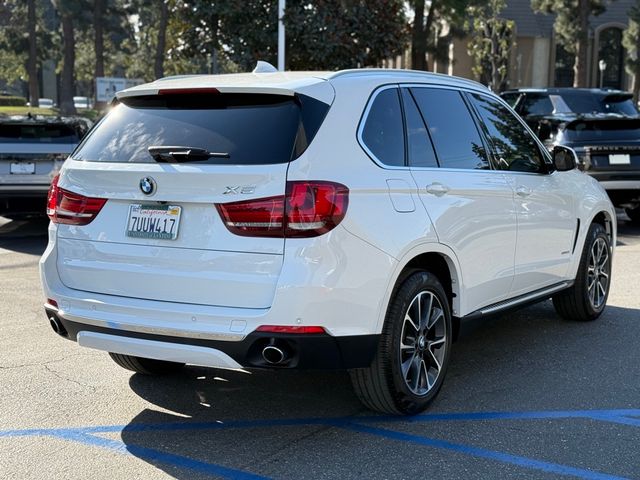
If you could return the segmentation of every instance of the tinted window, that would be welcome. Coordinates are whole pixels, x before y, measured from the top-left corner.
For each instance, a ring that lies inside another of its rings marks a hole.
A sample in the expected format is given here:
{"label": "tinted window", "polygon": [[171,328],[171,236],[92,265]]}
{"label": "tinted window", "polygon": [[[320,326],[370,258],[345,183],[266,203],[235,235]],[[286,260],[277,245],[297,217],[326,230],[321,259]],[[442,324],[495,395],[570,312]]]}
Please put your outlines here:
{"label": "tinted window", "polygon": [[501,94],[501,97],[512,107],[514,107],[520,96],[520,93],[514,92],[508,92]]}
{"label": "tinted window", "polygon": [[83,132],[70,125],[60,124],[0,124],[0,143],[55,143],[60,144],[69,143],[74,144],[78,143]]}
{"label": "tinted window", "polygon": [[212,158],[200,163],[267,164],[286,163],[302,152],[319,127],[318,117],[323,118],[329,106],[316,101],[311,103],[324,105],[320,116],[316,108],[310,108],[312,118],[307,123],[301,111],[301,102],[293,97],[273,95],[241,94],[219,94],[199,95],[185,94],[132,97],[115,107],[90,134],[73,156],[77,159],[91,161],[148,163],[154,161],[147,148],[153,146],[186,146],[205,149],[212,152],[229,153],[229,158]]}
{"label": "tinted window", "polygon": [[640,120],[636,119],[623,119],[591,120],[578,120],[568,123],[565,127],[563,134],[565,140],[571,142],[585,142],[596,141],[600,142],[607,141],[626,141],[633,142],[640,138]]}
{"label": "tinted window", "polygon": [[612,113],[630,116],[636,116],[638,113],[629,94],[624,94],[614,93],[607,95],[585,91],[576,91],[572,92],[563,92],[559,95],[567,106],[568,111],[581,114],[602,113]]}
{"label": "tinted window", "polygon": [[397,88],[382,90],[375,98],[366,119],[362,132],[362,141],[378,160],[386,165],[397,166],[404,166],[404,137],[402,116]]}
{"label": "tinted window", "polygon": [[458,91],[426,88],[413,88],[411,90],[429,130],[441,167],[448,168],[481,169],[489,168],[485,150],[478,131],[467,107]]}
{"label": "tinted window", "polygon": [[530,172],[540,172],[543,168],[543,158],[536,142],[522,124],[510,111],[497,101],[487,96],[472,94],[473,101],[482,119],[495,153],[494,159],[496,168],[504,170]]}
{"label": "tinted window", "polygon": [[521,115],[551,115],[554,111],[554,105],[547,94],[533,94],[530,93],[526,94],[522,103],[522,108]]}
{"label": "tinted window", "polygon": [[409,165],[419,167],[436,167],[438,166],[434,150],[422,117],[410,93],[407,89],[402,89],[403,104],[405,113],[408,147]]}

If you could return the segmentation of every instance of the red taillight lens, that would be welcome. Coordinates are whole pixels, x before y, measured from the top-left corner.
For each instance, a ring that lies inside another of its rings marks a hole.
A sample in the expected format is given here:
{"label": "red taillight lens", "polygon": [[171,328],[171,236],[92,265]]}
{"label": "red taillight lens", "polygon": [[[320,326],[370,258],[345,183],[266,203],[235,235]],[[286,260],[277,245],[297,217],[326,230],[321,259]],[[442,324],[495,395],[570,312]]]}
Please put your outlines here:
{"label": "red taillight lens", "polygon": [[259,326],[256,330],[257,332],[280,333],[303,334],[322,334],[326,333],[325,327],[317,326],[284,326],[268,325]]}
{"label": "red taillight lens", "polygon": [[321,235],[331,230],[340,223],[346,214],[348,203],[348,187],[337,183],[313,181],[296,181],[287,183],[287,193],[283,196],[264,198],[216,205],[228,230],[238,235],[286,238],[299,237],[311,237]]}
{"label": "red taillight lens", "polygon": [[47,202],[47,214],[53,223],[77,225],[86,225],[90,223],[100,211],[108,199],[88,197],[62,189],[58,186],[59,176],[56,176],[53,180],[49,190]]}

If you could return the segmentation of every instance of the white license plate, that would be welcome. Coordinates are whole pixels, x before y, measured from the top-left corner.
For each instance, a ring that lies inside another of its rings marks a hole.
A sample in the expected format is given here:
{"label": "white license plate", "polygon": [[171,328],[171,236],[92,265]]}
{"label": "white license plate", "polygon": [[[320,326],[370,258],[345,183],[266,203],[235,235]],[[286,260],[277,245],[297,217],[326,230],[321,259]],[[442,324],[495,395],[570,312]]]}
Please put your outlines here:
{"label": "white license plate", "polygon": [[35,163],[31,162],[12,162],[10,165],[10,174],[16,174],[20,175],[31,174],[35,174]]}
{"label": "white license plate", "polygon": [[610,154],[609,157],[609,164],[612,165],[628,165],[631,163],[630,160],[630,155],[628,154]]}
{"label": "white license plate", "polygon": [[173,240],[177,239],[179,225],[181,214],[181,207],[176,205],[157,205],[131,204],[129,210],[126,235],[130,237]]}

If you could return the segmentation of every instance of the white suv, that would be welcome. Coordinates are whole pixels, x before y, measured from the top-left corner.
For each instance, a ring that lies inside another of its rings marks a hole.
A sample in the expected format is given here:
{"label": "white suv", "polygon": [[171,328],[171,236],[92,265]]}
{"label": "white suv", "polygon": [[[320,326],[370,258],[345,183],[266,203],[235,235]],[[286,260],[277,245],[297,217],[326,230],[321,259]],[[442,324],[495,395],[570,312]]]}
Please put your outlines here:
{"label": "white suv", "polygon": [[168,78],[120,92],[112,111],[93,129],[65,163],[49,194],[50,241],[40,264],[48,317],[55,331],[83,346],[108,351],[117,364],[143,374],[167,373],[188,364],[234,369],[271,368],[349,368],[357,394],[369,408],[390,413],[415,413],[423,410],[439,391],[449,362],[452,343],[464,326],[485,316],[551,298],[561,317],[592,321],[603,312],[608,294],[616,232],[615,211],[597,181],[575,169],[575,153],[561,146],[550,155],[520,119],[502,100],[477,83],[452,77],[408,71],[356,70],[333,73],[263,73]]}

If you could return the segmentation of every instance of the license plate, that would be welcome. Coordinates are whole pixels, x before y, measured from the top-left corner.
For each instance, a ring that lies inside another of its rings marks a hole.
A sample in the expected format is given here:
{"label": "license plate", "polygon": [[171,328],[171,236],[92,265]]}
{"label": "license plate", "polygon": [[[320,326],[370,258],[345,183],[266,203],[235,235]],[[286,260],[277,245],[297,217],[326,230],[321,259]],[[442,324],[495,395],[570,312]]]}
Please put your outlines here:
{"label": "license plate", "polygon": [[181,207],[176,205],[157,205],[131,204],[129,210],[126,235],[130,237],[173,240],[177,239],[179,225],[181,214]]}
{"label": "license plate", "polygon": [[35,174],[35,163],[31,162],[12,162],[10,165],[10,174],[24,175],[27,174]]}
{"label": "license plate", "polygon": [[628,165],[631,163],[630,160],[630,155],[628,154],[610,154],[609,157],[609,164],[612,165]]}

